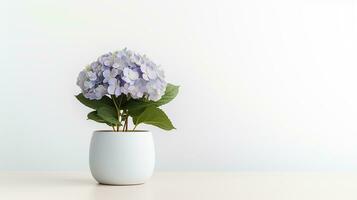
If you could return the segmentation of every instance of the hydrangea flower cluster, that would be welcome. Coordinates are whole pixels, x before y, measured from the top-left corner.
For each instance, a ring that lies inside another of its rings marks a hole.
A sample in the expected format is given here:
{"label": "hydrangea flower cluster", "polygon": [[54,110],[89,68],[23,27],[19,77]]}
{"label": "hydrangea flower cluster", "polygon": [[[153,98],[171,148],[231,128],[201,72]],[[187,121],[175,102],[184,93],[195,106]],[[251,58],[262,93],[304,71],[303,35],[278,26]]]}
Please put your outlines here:
{"label": "hydrangea flower cluster", "polygon": [[164,79],[164,72],[155,63],[148,59],[145,55],[141,55],[127,49],[123,49],[123,50],[111,53],[105,54],[99,57],[98,60],[92,63],[79,73],[77,84],[81,89],[84,96],[89,99],[93,100],[94,99],[99,100],[105,95],[114,95],[117,97],[124,94],[132,98],[137,99],[144,97],[150,100],[155,101],[159,100],[165,92],[167,83]]}

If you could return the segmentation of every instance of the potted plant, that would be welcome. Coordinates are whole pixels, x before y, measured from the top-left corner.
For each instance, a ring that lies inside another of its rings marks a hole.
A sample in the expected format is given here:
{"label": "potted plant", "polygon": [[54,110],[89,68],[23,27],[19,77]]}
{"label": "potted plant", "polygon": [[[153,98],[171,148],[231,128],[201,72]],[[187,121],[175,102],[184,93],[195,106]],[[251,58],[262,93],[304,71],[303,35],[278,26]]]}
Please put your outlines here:
{"label": "potted plant", "polygon": [[[138,130],[136,127],[142,123],[156,126],[167,131],[171,130],[175,128],[165,113],[159,107],[169,102],[176,97],[179,87],[168,83],[164,80],[164,72],[153,62],[143,55],[134,52],[124,48],[123,50],[103,55],[80,72],[77,80],[77,84],[81,89],[81,93],[75,96],[81,103],[94,110],[87,115],[88,119],[111,126],[111,130],[106,130],[94,131],[91,141],[90,148],[90,168],[93,176],[100,184],[123,185],[142,184],[151,177],[155,163],[155,156],[154,145],[151,133],[145,130]],[[128,127],[132,123],[132,128]],[[128,120],[131,118],[132,122]]]}

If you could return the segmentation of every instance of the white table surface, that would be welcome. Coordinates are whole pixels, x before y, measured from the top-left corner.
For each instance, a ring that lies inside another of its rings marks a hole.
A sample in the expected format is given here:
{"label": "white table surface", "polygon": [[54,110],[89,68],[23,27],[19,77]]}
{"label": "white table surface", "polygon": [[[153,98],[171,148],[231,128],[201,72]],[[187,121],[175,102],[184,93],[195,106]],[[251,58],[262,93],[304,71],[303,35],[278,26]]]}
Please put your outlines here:
{"label": "white table surface", "polygon": [[307,199],[320,200],[327,200],[331,199],[342,200],[357,200],[357,173],[300,173],[239,172],[235,173],[225,172],[156,172],[150,181],[143,185],[129,186],[106,186],[97,184],[92,178],[89,172],[0,172],[0,200],[27,200],[31,199],[40,200],[94,200],[98,199],[103,200],[132,200],[150,199],[161,200],[183,200],[196,199],[209,200],[213,199],[218,200],[229,199],[240,200],[277,200],[281,199],[292,200],[303,200]]}

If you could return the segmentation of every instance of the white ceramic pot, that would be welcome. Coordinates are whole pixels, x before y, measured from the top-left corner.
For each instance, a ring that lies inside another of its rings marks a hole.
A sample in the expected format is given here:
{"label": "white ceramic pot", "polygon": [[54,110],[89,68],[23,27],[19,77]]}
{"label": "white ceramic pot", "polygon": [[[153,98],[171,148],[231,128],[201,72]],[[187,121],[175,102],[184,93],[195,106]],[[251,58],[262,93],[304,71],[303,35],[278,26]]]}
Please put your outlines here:
{"label": "white ceramic pot", "polygon": [[90,169],[93,177],[101,184],[120,185],[126,185],[141,184],[147,181],[152,175],[155,163],[155,153],[153,139],[151,133],[146,131],[124,132],[102,131],[95,131],[93,134],[90,147]]}

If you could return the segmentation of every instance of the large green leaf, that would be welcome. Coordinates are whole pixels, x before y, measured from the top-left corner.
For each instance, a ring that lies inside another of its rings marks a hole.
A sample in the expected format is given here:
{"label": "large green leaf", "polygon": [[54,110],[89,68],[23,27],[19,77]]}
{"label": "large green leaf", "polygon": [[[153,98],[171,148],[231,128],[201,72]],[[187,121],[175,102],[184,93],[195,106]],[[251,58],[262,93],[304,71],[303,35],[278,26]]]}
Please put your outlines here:
{"label": "large green leaf", "polygon": [[179,86],[176,86],[172,84],[168,83],[166,88],[165,93],[160,100],[159,100],[153,103],[157,106],[157,107],[168,103],[174,99],[177,95],[179,91]]}
{"label": "large green leaf", "polygon": [[89,113],[88,112],[87,118],[88,116],[88,119],[95,121],[99,123],[104,123],[108,125],[108,126],[112,126],[116,125],[111,123],[107,121],[106,121],[99,116],[97,112],[98,111],[93,111]]}
{"label": "large green leaf", "polygon": [[128,109],[128,112],[129,116],[133,117],[133,118],[137,117],[145,111],[145,107],[139,107],[141,108]]}
{"label": "large green leaf", "polygon": [[126,107],[129,111],[130,116],[134,117],[140,115],[145,109],[146,108],[150,106],[154,106],[158,107],[168,103],[174,99],[177,95],[179,91],[179,87],[169,83],[166,88],[165,93],[160,100],[156,101],[149,101],[145,99],[139,99],[137,100],[133,99],[129,100],[126,104]]}
{"label": "large green leaf", "polygon": [[115,109],[116,108],[112,109],[108,107],[101,107],[99,108],[98,108],[97,112],[98,116],[104,120],[108,123],[111,124],[115,124],[115,125],[119,124],[118,119],[118,115]]}
{"label": "large green leaf", "polygon": [[137,117],[133,117],[133,123],[136,125],[143,123],[156,126],[162,129],[166,130],[170,130],[175,129],[175,128],[168,117],[167,116],[162,110],[154,106],[149,106],[138,116]]}
{"label": "large green leaf", "polygon": [[106,123],[106,121],[102,119],[102,118],[98,116],[97,111],[93,111],[89,113],[88,112],[87,118],[88,116],[88,119],[101,123]]}
{"label": "large green leaf", "polygon": [[97,110],[101,107],[105,107],[114,108],[115,110],[115,106],[111,98],[107,96],[103,96],[100,100],[91,100],[85,97],[84,96],[81,92],[80,94],[76,95],[75,97],[83,104],[93,109]]}

